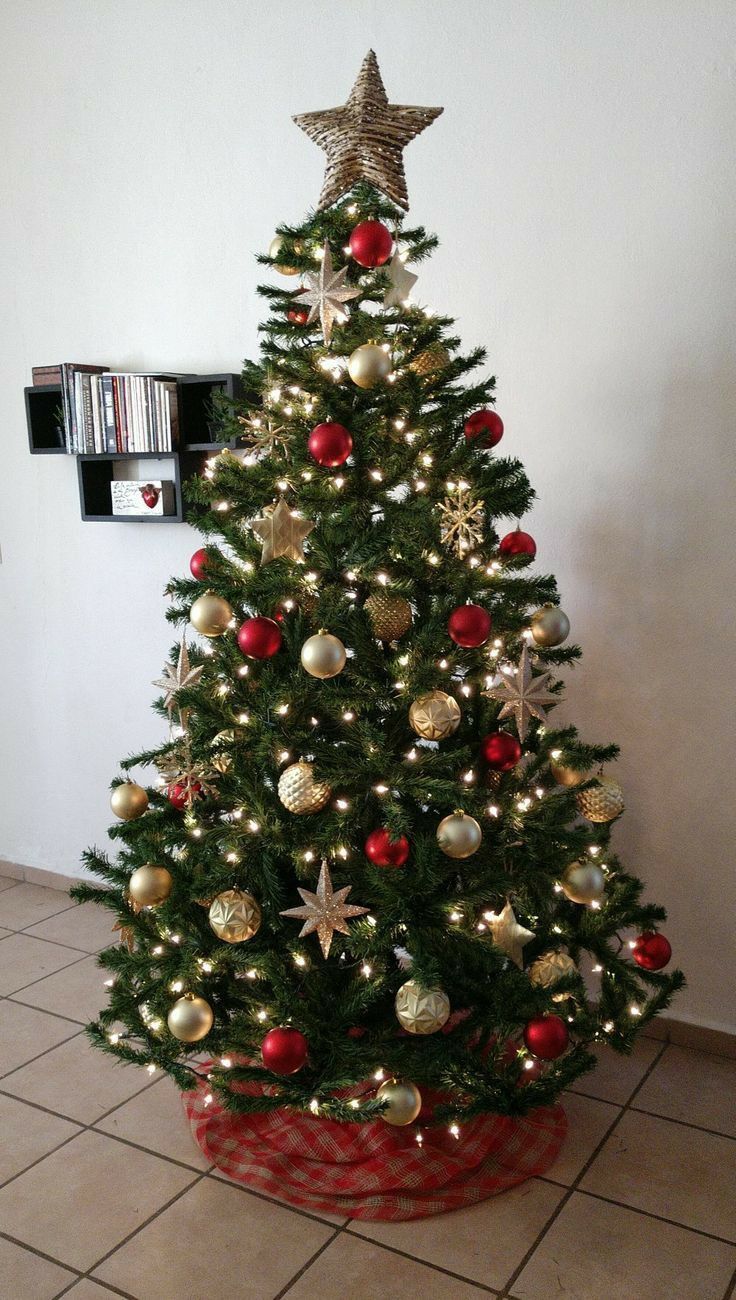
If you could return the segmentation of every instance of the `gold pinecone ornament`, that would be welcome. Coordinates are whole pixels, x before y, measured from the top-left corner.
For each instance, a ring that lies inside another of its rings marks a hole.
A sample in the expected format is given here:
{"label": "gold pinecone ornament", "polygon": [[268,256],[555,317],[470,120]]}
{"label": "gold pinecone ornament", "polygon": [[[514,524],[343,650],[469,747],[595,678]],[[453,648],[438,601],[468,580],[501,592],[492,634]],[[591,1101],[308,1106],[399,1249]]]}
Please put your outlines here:
{"label": "gold pinecone ornament", "polygon": [[281,774],[278,784],[278,796],[285,808],[293,814],[300,815],[315,813],[324,808],[331,796],[331,788],[327,783],[315,780],[312,765],[304,761],[300,761],[286,768]]}
{"label": "gold pinecone ornament", "polygon": [[413,614],[410,602],[402,596],[389,594],[383,590],[377,590],[365,600],[364,608],[369,618],[374,635],[381,641],[388,642],[397,640],[407,632],[412,624]]}
{"label": "gold pinecone ornament", "polygon": [[222,892],[214,898],[209,908],[209,923],[215,934],[227,943],[235,944],[247,941],[255,935],[260,927],[262,918],[261,910],[255,898],[245,891],[234,888]]}
{"label": "gold pinecone ornament", "polygon": [[447,348],[439,342],[435,342],[418,354],[409,364],[409,369],[422,378],[431,377],[449,365],[451,359]]}
{"label": "gold pinecone ornament", "polygon": [[622,790],[618,782],[609,777],[599,776],[595,785],[586,790],[580,791],[576,797],[576,805],[582,816],[594,823],[606,823],[619,816],[624,810],[624,799]]}
{"label": "gold pinecone ornament", "polygon": [[450,1015],[450,1002],[445,992],[438,988],[426,989],[414,980],[409,980],[400,987],[395,997],[395,1011],[401,1026],[410,1033],[424,1035],[433,1034],[443,1027]]}
{"label": "gold pinecone ornament", "polygon": [[416,699],[412,704],[409,711],[409,721],[412,728],[421,738],[435,741],[447,738],[457,730],[461,720],[461,711],[456,699],[439,689],[426,693]]}

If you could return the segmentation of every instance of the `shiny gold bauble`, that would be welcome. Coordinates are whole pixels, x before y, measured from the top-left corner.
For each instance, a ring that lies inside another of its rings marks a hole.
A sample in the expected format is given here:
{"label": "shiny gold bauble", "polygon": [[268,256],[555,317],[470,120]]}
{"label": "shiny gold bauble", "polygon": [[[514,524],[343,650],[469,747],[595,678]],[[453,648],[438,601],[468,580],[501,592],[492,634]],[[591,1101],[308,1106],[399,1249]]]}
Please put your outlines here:
{"label": "shiny gold bauble", "polygon": [[348,361],[348,370],[351,380],[359,387],[363,389],[369,389],[386,379],[394,367],[389,353],[380,345],[369,343],[360,346],[353,351]]}
{"label": "shiny gold bauble", "polygon": [[543,647],[554,647],[564,642],[570,632],[570,623],[568,618],[560,608],[551,604],[546,604],[532,614],[530,621],[530,626],[533,638],[536,644]]}
{"label": "shiny gold bauble", "polygon": [[570,864],[563,873],[560,881],[564,894],[569,900],[582,904],[588,904],[601,898],[605,891],[606,876],[602,869],[597,863],[581,861],[577,863]]}
{"label": "shiny gold bauble", "polygon": [[435,342],[418,354],[409,364],[409,369],[421,377],[430,377],[446,367],[450,362],[450,354],[443,344]]}
{"label": "shiny gold bauble", "polygon": [[304,643],[301,650],[301,665],[312,676],[324,680],[338,675],[344,669],[346,661],[345,647],[341,639],[321,629],[318,633],[308,638]]}
{"label": "shiny gold bauble", "polygon": [[[575,963],[569,955],[561,950],[553,950],[542,953],[531,966],[528,971],[529,978],[532,984],[539,987],[547,988],[553,985],[562,978],[578,972]],[[552,1000],[557,1002],[566,1000],[570,995],[569,993],[552,994]]]}
{"label": "shiny gold bauble", "polygon": [[369,618],[374,635],[380,640],[387,642],[397,640],[408,631],[412,624],[413,614],[410,602],[404,596],[392,595],[380,590],[370,595],[365,601],[364,608]]}
{"label": "shiny gold bauble", "polygon": [[[269,246],[268,254],[270,258],[277,259],[283,247],[284,242],[282,236],[276,235],[272,240]],[[273,268],[281,274],[287,276],[293,276],[299,274],[299,269],[295,267],[279,264]]]}
{"label": "shiny gold bauble", "polygon": [[612,820],[621,814],[624,809],[624,799],[620,784],[611,778],[601,776],[596,779],[596,785],[579,792],[576,798],[577,807],[582,816],[594,823],[604,823]]}
{"label": "shiny gold bauble", "polygon": [[412,979],[400,986],[395,999],[395,1009],[400,1025],[410,1033],[424,1035],[435,1033],[446,1023],[450,1014],[450,1001],[442,989],[426,989]]}
{"label": "shiny gold bauble", "polygon": [[234,616],[232,608],[225,599],[208,590],[196,599],[190,610],[190,621],[194,628],[203,635],[211,638],[222,635],[227,629]]}
{"label": "shiny gold bauble", "polygon": [[300,761],[286,768],[281,774],[278,784],[278,794],[281,801],[288,811],[298,815],[314,813],[324,808],[331,796],[331,787],[325,782],[321,782],[314,779],[312,764],[304,761]]}
{"label": "shiny gold bauble", "polygon": [[214,1022],[214,1014],[210,1005],[204,998],[189,993],[177,999],[168,1013],[167,1021],[169,1030],[176,1039],[189,1043],[198,1041],[208,1034]]}
{"label": "shiny gold bauble", "polygon": [[579,785],[587,779],[587,772],[562,763],[550,759],[550,771],[556,783],[568,787],[573,787]]}
{"label": "shiny gold bauble", "polygon": [[447,816],[439,823],[436,833],[437,842],[443,853],[454,859],[466,859],[477,851],[482,841],[482,833],[480,825],[473,817],[466,814],[461,810],[457,810],[452,814]]}
{"label": "shiny gold bauble", "polygon": [[261,924],[262,916],[261,910],[256,900],[247,892],[237,889],[230,889],[218,894],[211,903],[209,909],[209,923],[216,935],[227,943],[236,944],[250,939],[256,934]]}
{"label": "shiny gold bauble", "polygon": [[440,690],[434,690],[421,695],[412,704],[409,711],[409,721],[412,728],[422,739],[439,740],[447,738],[457,730],[461,719],[460,707],[453,697]]}
{"label": "shiny gold bauble", "polygon": [[110,804],[112,812],[120,819],[126,821],[138,818],[147,810],[149,801],[147,793],[142,787],[133,782],[123,782],[115,787],[111,795]]}
{"label": "shiny gold bauble", "polygon": [[421,1095],[417,1087],[411,1082],[392,1079],[383,1083],[376,1092],[376,1099],[388,1103],[381,1114],[381,1119],[386,1123],[393,1126],[405,1126],[412,1123],[417,1117],[421,1109],[422,1102]]}
{"label": "shiny gold bauble", "polygon": [[128,892],[131,899],[142,907],[156,907],[167,899],[173,886],[173,877],[166,867],[150,864],[146,864],[133,871],[128,884]]}

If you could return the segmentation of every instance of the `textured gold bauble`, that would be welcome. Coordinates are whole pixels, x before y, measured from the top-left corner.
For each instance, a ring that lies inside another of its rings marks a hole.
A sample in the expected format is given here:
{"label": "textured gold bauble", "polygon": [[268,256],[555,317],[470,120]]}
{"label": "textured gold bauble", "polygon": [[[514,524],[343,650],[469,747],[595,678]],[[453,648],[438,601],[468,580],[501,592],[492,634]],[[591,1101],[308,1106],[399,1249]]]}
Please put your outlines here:
{"label": "textured gold bauble", "polygon": [[587,771],[576,769],[572,766],[551,760],[550,763],[550,771],[556,783],[568,787],[573,787],[579,785],[587,779]]}
{"label": "textured gold bauble", "polygon": [[130,877],[128,885],[128,892],[131,899],[142,907],[156,907],[167,899],[173,886],[173,878],[168,870],[162,866],[150,864],[145,864],[135,870]]}
{"label": "textured gold bauble", "polygon": [[389,594],[384,591],[376,591],[365,600],[364,608],[369,618],[374,635],[380,640],[387,642],[397,640],[408,631],[412,624],[413,614],[411,604],[405,597]]}
{"label": "textured gold bauble", "polygon": [[112,812],[120,819],[126,821],[134,819],[142,815],[148,807],[149,800],[146,791],[140,786],[133,782],[123,782],[115,787],[111,795],[110,804]]}
{"label": "textured gold bauble", "polygon": [[[558,980],[573,974],[577,973],[577,967],[571,957],[565,951],[552,949],[541,954],[530,967],[528,973],[531,983],[536,986],[546,988],[553,986]],[[552,1000],[557,1002],[564,1001],[571,996],[569,992],[552,994]]]}
{"label": "textured gold bauble", "polygon": [[422,739],[439,740],[447,738],[457,730],[461,719],[460,707],[453,697],[440,690],[434,690],[424,694],[412,703],[409,712],[409,721],[412,728]]}
{"label": "textured gold bauble", "polygon": [[594,823],[604,823],[612,820],[621,814],[624,809],[624,799],[620,784],[611,778],[602,776],[597,778],[597,783],[590,788],[579,792],[576,798],[577,807],[582,816]]}
{"label": "textured gold bauble", "polygon": [[281,801],[288,811],[298,815],[314,813],[324,808],[331,796],[331,788],[327,783],[315,780],[312,765],[304,761],[299,761],[285,769],[280,776],[278,784],[278,794]]}
{"label": "textured gold bauble", "polygon": [[376,344],[369,343],[361,345],[353,351],[348,361],[348,370],[351,380],[359,387],[363,389],[369,389],[386,379],[394,367],[389,353],[382,347]]}
{"label": "textured gold bauble", "polygon": [[310,675],[323,680],[337,676],[344,669],[346,661],[345,646],[339,638],[321,629],[317,634],[310,637],[304,642],[301,652],[301,662],[303,667]]}
{"label": "textured gold bauble", "polygon": [[[283,246],[284,241],[281,236],[275,235],[269,246],[268,255],[274,259],[278,258]],[[279,264],[277,264],[274,269],[281,274],[285,276],[293,276],[299,274],[299,269],[295,267]]]}
{"label": "textured gold bauble", "polygon": [[412,979],[400,986],[395,999],[395,1007],[397,1018],[402,1027],[411,1033],[425,1035],[437,1032],[448,1020],[450,1013],[450,1001],[442,989],[426,989]]}
{"label": "textured gold bauble", "polygon": [[543,647],[554,647],[564,642],[570,632],[570,622],[565,613],[558,607],[547,603],[531,615],[530,626],[533,638],[536,644]]}
{"label": "textured gold bauble", "polygon": [[569,865],[562,874],[561,883],[563,891],[569,900],[583,904],[588,904],[601,898],[605,891],[606,877],[602,869],[597,863],[589,862],[577,862]]}
{"label": "textured gold bauble", "polygon": [[191,994],[187,994],[177,999],[168,1013],[167,1021],[169,1030],[174,1037],[183,1042],[189,1043],[198,1041],[208,1034],[214,1022],[214,1014],[210,1005],[204,998]]}
{"label": "textured gold bauble", "polygon": [[461,810],[457,810],[452,814],[447,816],[439,823],[436,833],[437,842],[443,853],[454,859],[466,859],[477,851],[482,841],[482,833],[480,825],[473,817],[466,814]]}
{"label": "textured gold bauble", "polygon": [[420,1113],[422,1102],[421,1094],[416,1086],[411,1082],[392,1079],[383,1083],[376,1092],[376,1099],[387,1103],[381,1114],[382,1121],[392,1126],[405,1126],[412,1123]]}
{"label": "textured gold bauble", "polygon": [[219,938],[230,944],[237,944],[248,940],[256,934],[261,924],[262,914],[258,903],[248,892],[237,889],[230,889],[218,894],[211,903],[209,909],[209,924]]}
{"label": "textured gold bauble", "polygon": [[195,600],[190,611],[190,622],[198,632],[207,637],[217,637],[225,632],[234,616],[232,608],[226,600],[211,591],[207,591]]}
{"label": "textured gold bauble", "polygon": [[446,367],[450,362],[450,354],[442,343],[437,342],[430,345],[415,357],[409,364],[409,369],[421,377],[430,377]]}

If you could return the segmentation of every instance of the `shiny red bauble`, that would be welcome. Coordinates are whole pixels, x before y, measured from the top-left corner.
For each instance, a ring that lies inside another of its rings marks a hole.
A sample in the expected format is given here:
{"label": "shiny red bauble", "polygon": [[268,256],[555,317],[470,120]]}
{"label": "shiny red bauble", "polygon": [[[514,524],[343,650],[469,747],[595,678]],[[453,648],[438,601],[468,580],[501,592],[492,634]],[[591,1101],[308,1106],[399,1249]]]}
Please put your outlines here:
{"label": "shiny red bauble", "polygon": [[174,783],[168,786],[167,791],[167,796],[170,802],[177,810],[182,811],[186,809],[190,804],[202,791],[202,787],[199,782],[191,782],[189,783]]}
{"label": "shiny red bauble", "polygon": [[283,643],[282,635],[278,624],[274,619],[262,616],[246,619],[237,633],[237,639],[240,650],[246,656],[251,658],[262,659],[270,658],[279,651]]}
{"label": "shiny red bauble", "polygon": [[310,306],[296,302],[287,308],[287,318],[289,322],[302,326],[307,324],[310,312]]}
{"label": "shiny red bauble", "polygon": [[477,648],[484,644],[490,635],[492,624],[491,615],[485,608],[474,604],[466,604],[457,607],[453,610],[448,620],[448,632],[452,640],[458,645],[464,648]]}
{"label": "shiny red bauble", "polygon": [[294,1028],[286,1026],[272,1029],[266,1035],[261,1046],[261,1053],[264,1065],[272,1072],[281,1075],[289,1075],[298,1071],[305,1064],[308,1053],[308,1042],[304,1034]]}
{"label": "shiny red bauble", "polygon": [[471,414],[466,420],[464,426],[466,440],[478,440],[480,445],[485,448],[490,448],[496,445],[501,440],[504,430],[503,422],[494,410],[482,409]]}
{"label": "shiny red bauble", "polygon": [[359,223],[353,230],[349,240],[350,254],[362,267],[373,268],[383,265],[390,258],[393,245],[393,238],[389,229],[381,221],[370,220]]}
{"label": "shiny red bauble", "polygon": [[350,455],[353,447],[352,435],[342,424],[331,422],[318,424],[309,435],[308,446],[309,452],[317,463],[324,467],[334,468],[344,464]]}
{"label": "shiny red bauble", "polygon": [[517,556],[528,556],[532,558],[536,555],[536,543],[531,535],[518,529],[507,534],[501,541],[499,545],[499,553],[506,558]]}
{"label": "shiny red bauble", "polygon": [[667,965],[672,955],[671,945],[665,936],[656,932],[644,932],[637,938],[632,953],[634,961],[640,968],[650,971],[658,971]]}
{"label": "shiny red bauble", "polygon": [[534,1018],[526,1024],[523,1034],[524,1042],[529,1052],[536,1057],[546,1060],[553,1060],[562,1055],[569,1045],[569,1035],[566,1023],[558,1015],[548,1015]]}
{"label": "shiny red bauble", "polygon": [[520,760],[522,753],[522,748],[518,740],[507,732],[499,731],[488,734],[481,743],[481,753],[483,758],[490,767],[496,771],[503,772],[510,771]]}
{"label": "shiny red bauble", "polygon": [[407,860],[410,852],[410,846],[407,838],[403,835],[394,840],[386,829],[380,828],[370,833],[365,841],[364,850],[366,855],[373,865],[380,867],[402,867]]}
{"label": "shiny red bauble", "polygon": [[194,578],[200,581],[204,581],[207,573],[208,558],[206,549],[201,548],[192,555],[190,562],[190,570]]}

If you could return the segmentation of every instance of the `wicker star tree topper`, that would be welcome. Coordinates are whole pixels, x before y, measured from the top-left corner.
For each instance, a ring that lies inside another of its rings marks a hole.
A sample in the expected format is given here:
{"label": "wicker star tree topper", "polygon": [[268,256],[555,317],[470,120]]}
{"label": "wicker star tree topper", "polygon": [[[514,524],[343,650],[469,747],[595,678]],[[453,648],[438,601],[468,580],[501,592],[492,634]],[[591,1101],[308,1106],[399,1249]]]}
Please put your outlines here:
{"label": "wicker star tree topper", "polygon": [[347,923],[347,919],[368,913],[368,908],[350,904],[345,901],[351,889],[350,884],[334,892],[327,862],[322,861],[316,893],[300,888],[298,891],[304,901],[303,906],[282,911],[281,915],[303,920],[304,924],[300,933],[301,937],[317,932],[323,956],[328,958],[334,931],[346,935],[350,933]]}
{"label": "wicker star tree topper", "polygon": [[526,644],[522,650],[518,666],[512,675],[506,676],[494,687],[484,692],[490,699],[504,703],[498,719],[513,716],[520,741],[525,740],[532,715],[544,724],[548,720],[544,706],[555,702],[555,696],[548,692],[547,687],[551,678],[549,673],[543,673],[536,676],[532,675],[528,649]]}
{"label": "wicker star tree topper", "polygon": [[310,305],[309,324],[319,315],[325,345],[330,345],[333,323],[342,323],[348,319],[349,311],[345,306],[346,302],[360,295],[360,289],[344,284],[348,266],[334,272],[331,252],[328,241],[325,242],[319,271],[315,274],[307,273],[306,278],[308,287],[300,293],[300,301]]}

